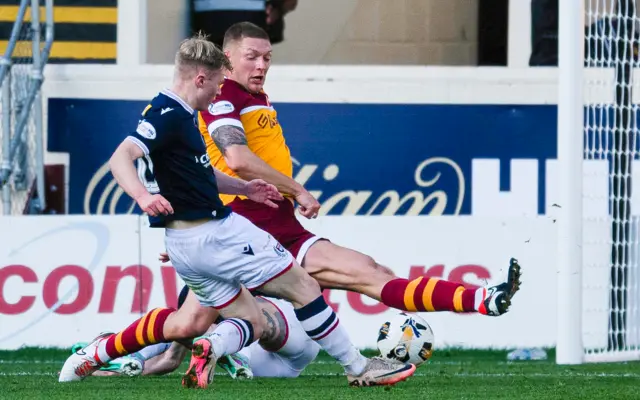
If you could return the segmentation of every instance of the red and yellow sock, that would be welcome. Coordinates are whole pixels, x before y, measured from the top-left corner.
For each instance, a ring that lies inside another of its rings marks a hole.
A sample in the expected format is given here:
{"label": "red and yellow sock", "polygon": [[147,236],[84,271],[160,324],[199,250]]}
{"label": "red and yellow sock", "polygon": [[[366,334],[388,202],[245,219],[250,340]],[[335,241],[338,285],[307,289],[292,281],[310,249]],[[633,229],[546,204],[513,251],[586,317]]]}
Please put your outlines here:
{"label": "red and yellow sock", "polygon": [[401,278],[395,279],[387,283],[382,289],[381,298],[382,302],[387,306],[411,312],[422,311],[432,312],[437,311],[466,312],[473,312],[477,311],[475,306],[477,289],[467,289],[461,284],[433,278],[420,277],[411,281]]}
{"label": "red and yellow sock", "polygon": [[145,315],[120,332],[111,336],[99,343],[97,355],[100,361],[104,363],[111,360],[125,355],[134,353],[147,346],[166,341],[163,334],[163,328],[167,317],[175,311],[174,309],[162,308],[156,308]]}

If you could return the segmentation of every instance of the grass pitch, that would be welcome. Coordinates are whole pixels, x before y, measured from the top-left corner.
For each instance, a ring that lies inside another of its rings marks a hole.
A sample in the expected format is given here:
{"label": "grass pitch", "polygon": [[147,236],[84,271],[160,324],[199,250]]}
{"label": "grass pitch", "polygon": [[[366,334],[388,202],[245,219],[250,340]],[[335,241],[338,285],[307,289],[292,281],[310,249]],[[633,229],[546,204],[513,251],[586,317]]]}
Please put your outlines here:
{"label": "grass pitch", "polygon": [[418,368],[415,376],[393,387],[349,388],[340,366],[323,354],[298,379],[275,379],[257,378],[252,381],[233,381],[221,371],[207,391],[183,389],[180,385],[181,374],[187,369],[185,362],[177,372],[161,377],[94,377],[78,383],[58,384],[57,373],[68,354],[68,350],[27,348],[16,351],[0,351],[0,399],[53,399],[99,399],[103,400],[209,398],[228,399],[269,399],[280,400],[309,399],[355,399],[359,400],[390,399],[580,399],[630,399],[639,397],[640,363],[592,364],[567,367],[554,365],[554,353],[550,352],[548,361],[506,362],[506,351],[438,350],[430,362]]}

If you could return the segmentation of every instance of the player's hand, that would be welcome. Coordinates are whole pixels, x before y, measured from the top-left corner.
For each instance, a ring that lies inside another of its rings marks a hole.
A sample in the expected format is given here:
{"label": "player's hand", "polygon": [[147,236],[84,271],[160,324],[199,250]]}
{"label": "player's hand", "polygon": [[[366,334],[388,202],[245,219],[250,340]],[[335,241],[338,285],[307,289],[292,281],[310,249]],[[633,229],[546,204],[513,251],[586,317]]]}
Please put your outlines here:
{"label": "player's hand", "polygon": [[296,196],[296,200],[299,206],[299,210],[302,215],[307,218],[312,219],[317,217],[320,207],[320,203],[306,190]]}
{"label": "player's hand", "polygon": [[166,215],[175,213],[170,203],[162,196],[158,194],[153,194],[147,193],[136,199],[137,203],[142,210],[146,213],[151,216]]}
{"label": "player's hand", "polygon": [[248,182],[246,187],[247,193],[247,197],[252,200],[261,203],[265,204],[273,208],[277,208],[279,206],[272,201],[278,201],[283,200],[283,196],[278,192],[277,188],[273,185],[269,184],[263,180],[259,179],[255,179]]}
{"label": "player's hand", "polygon": [[159,260],[163,263],[168,263],[170,260],[169,256],[167,252],[161,252],[159,256]]}

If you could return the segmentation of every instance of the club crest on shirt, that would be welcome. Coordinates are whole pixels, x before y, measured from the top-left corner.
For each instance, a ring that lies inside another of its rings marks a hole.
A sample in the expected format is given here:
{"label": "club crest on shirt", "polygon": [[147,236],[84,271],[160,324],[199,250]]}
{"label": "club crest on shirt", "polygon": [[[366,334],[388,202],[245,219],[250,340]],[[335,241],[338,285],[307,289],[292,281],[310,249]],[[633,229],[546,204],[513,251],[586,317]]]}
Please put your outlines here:
{"label": "club crest on shirt", "polygon": [[234,107],[232,103],[228,101],[220,101],[215,103],[211,103],[208,108],[209,113],[212,115],[219,115],[226,114],[230,113],[234,111]]}
{"label": "club crest on shirt", "polygon": [[155,139],[156,135],[156,131],[153,125],[147,121],[145,120],[141,120],[138,125],[136,132],[146,139],[150,139],[151,140]]}

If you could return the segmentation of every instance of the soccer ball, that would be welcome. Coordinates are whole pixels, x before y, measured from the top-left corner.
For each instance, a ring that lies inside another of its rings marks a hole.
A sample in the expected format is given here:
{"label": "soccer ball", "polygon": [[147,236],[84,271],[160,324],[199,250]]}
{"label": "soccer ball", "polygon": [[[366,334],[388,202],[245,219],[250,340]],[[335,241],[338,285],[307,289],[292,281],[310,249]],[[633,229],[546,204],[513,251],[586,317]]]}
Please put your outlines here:
{"label": "soccer ball", "polygon": [[428,323],[422,318],[415,314],[401,312],[396,314],[388,321],[383,324],[380,329],[377,344],[379,350],[382,357],[404,363],[413,363],[416,367],[427,361],[431,356],[433,351],[434,335],[432,330]]}

